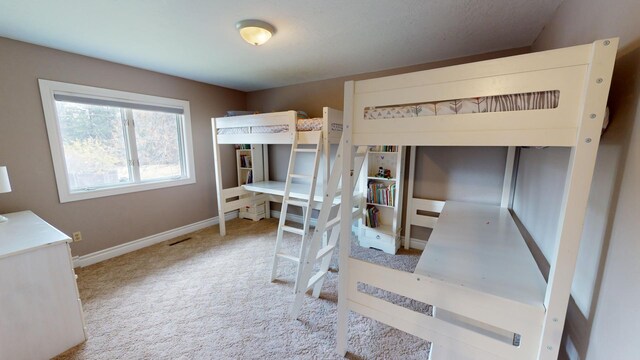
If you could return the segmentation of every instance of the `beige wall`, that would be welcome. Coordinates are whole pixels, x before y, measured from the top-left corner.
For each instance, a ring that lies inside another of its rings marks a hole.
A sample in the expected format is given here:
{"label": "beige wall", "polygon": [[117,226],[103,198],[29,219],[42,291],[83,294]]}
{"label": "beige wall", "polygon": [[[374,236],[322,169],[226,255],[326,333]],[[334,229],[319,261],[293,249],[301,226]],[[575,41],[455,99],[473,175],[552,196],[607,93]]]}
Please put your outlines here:
{"label": "beige wall", "polygon": [[[632,337],[640,332],[640,313],[637,309],[640,299],[640,206],[640,141],[639,137],[640,117],[638,110],[640,95],[640,28],[637,21],[640,17],[640,3],[636,0],[565,0],[532,47],[536,51],[581,44],[608,37],[619,36],[621,41],[609,99],[612,123],[602,138],[600,146],[572,291],[572,297],[565,327],[565,345],[569,359],[630,359],[638,357],[637,346]],[[535,187],[553,190],[557,185],[557,179],[565,176],[568,152],[556,148],[543,151],[531,152],[521,159],[518,180],[524,172],[531,174],[527,184],[521,184],[517,196],[526,197],[535,191]],[[517,212],[547,257],[554,256],[547,251],[554,244],[557,221],[546,216],[548,223],[541,222],[542,215],[557,213],[559,202],[557,197],[548,196],[544,199],[531,199],[519,203]],[[556,160],[549,162],[547,156],[555,152]],[[536,172],[540,165],[544,163],[544,172]]]}
{"label": "beige wall", "polygon": [[[8,166],[13,192],[0,195],[0,213],[4,213],[29,209],[66,233],[82,231],[84,241],[72,244],[72,255],[83,255],[216,216],[215,194],[210,117],[223,115],[228,109],[244,109],[246,99],[245,93],[50,49],[7,39],[0,37],[0,107],[2,111],[0,118],[0,164]],[[58,197],[37,78],[60,81],[186,100],[190,101],[197,184],[60,204]],[[230,186],[236,181],[234,172],[226,172],[225,185]],[[226,147],[224,157],[231,164],[234,160],[233,149]]]}
{"label": "beige wall", "polygon": [[[505,148],[480,149],[476,148],[459,148],[443,151],[436,148],[419,148],[416,170],[415,196],[436,199],[449,199],[495,203],[500,201],[506,152]],[[326,106],[338,109],[343,109],[344,82],[348,80],[358,80],[418,71],[521,54],[529,52],[529,48],[519,48],[412,66],[307,83],[247,93],[247,109],[264,112],[288,110],[292,109],[305,111],[312,117],[322,116],[322,107]],[[270,165],[270,175],[272,179],[284,181],[286,176],[290,145],[273,145],[269,147]],[[429,233],[417,228],[414,233],[417,238],[425,238]]]}

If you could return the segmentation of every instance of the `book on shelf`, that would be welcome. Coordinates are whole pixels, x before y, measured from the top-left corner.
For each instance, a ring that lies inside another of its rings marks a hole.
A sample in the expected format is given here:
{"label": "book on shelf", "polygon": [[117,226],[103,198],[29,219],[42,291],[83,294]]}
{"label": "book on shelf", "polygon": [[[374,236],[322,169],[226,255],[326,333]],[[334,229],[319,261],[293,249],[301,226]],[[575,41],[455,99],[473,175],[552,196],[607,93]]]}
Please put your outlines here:
{"label": "book on shelf", "polygon": [[398,150],[398,146],[390,145],[374,145],[376,146],[371,146],[369,147],[369,151],[374,152],[397,152]]}
{"label": "book on shelf", "polygon": [[252,170],[249,170],[247,173],[246,180],[246,184],[251,184],[253,181],[252,174]]}
{"label": "book on shelf", "polygon": [[367,189],[367,203],[379,204],[393,207],[395,203],[395,196],[396,184],[387,184],[374,181],[369,181]]}
{"label": "book on shelf", "polygon": [[240,166],[244,168],[251,168],[252,166],[251,156],[249,155],[240,155]]}
{"label": "book on shelf", "polygon": [[379,211],[376,207],[372,205],[368,205],[366,209],[365,218],[365,225],[368,227],[375,228],[379,226],[380,226],[380,215]]}

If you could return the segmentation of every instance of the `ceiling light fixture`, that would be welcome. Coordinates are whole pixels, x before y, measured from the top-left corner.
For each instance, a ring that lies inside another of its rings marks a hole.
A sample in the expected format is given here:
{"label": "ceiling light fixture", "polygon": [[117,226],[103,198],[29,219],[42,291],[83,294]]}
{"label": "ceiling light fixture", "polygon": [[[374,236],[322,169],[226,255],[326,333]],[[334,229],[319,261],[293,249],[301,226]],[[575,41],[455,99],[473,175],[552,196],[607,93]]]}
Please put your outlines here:
{"label": "ceiling light fixture", "polygon": [[243,20],[238,22],[236,26],[242,38],[249,43],[256,46],[261,45],[267,42],[272,36],[275,32],[275,28],[270,24],[266,22],[259,20],[249,19],[251,20]]}

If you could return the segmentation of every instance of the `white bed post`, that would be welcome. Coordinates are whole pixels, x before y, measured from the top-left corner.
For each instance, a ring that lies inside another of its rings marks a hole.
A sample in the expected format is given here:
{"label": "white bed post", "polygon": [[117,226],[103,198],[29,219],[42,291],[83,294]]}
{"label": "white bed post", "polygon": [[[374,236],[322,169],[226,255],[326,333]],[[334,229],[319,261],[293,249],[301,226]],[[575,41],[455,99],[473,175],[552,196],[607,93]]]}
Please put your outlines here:
{"label": "white bed post", "polygon": [[505,169],[501,203],[500,207],[508,209],[513,189],[513,183],[514,163],[516,151],[516,147],[510,146],[507,153]]}
{"label": "white bed post", "polygon": [[587,71],[586,84],[578,130],[577,145],[572,147],[561,210],[555,249],[556,258],[551,264],[544,304],[547,309],[543,326],[543,333],[538,355],[538,359],[557,359],[558,355],[579,247],[590,188],[603,121],[608,91],[610,86],[613,66],[618,45],[618,38],[594,42],[590,67]]}
{"label": "white bed post", "polygon": [[[269,163],[268,144],[264,144],[260,146],[264,147],[263,148],[263,168],[264,178],[265,182],[270,180],[269,167]],[[267,219],[271,218],[270,213],[270,201],[268,197],[265,202],[265,218]]]}
{"label": "white bed post", "polygon": [[212,117],[212,130],[213,148],[215,177],[215,181],[217,196],[217,202],[219,223],[220,235],[225,237],[226,233],[225,218],[224,206],[223,191],[221,171],[220,162],[220,151],[219,144],[217,138],[217,132],[216,119]]}
{"label": "white bed post", "polygon": [[353,112],[354,81],[346,81],[344,91],[345,96],[344,107],[342,143],[342,186],[343,192],[341,198],[341,214],[339,256],[339,268],[338,309],[336,350],[339,355],[346,356],[348,341],[348,317],[349,313],[348,304],[348,283],[349,269],[348,265],[350,256],[353,198],[352,193],[345,193],[345,191],[351,192],[352,187],[353,165],[353,153],[352,134]]}
{"label": "white bed post", "polygon": [[410,155],[409,174],[407,192],[406,216],[405,221],[406,227],[405,231],[404,246],[405,249],[409,249],[411,244],[411,220],[413,216],[414,209],[413,208],[414,181],[415,175],[415,166],[417,146],[410,146]]}
{"label": "white bed post", "polygon": [[328,184],[330,176],[331,167],[330,156],[331,150],[330,146],[329,135],[331,131],[330,126],[331,126],[328,120],[329,118],[329,111],[328,107],[323,107],[323,140],[324,152],[323,150],[324,160],[323,180],[322,187],[322,193],[326,193],[328,189]]}

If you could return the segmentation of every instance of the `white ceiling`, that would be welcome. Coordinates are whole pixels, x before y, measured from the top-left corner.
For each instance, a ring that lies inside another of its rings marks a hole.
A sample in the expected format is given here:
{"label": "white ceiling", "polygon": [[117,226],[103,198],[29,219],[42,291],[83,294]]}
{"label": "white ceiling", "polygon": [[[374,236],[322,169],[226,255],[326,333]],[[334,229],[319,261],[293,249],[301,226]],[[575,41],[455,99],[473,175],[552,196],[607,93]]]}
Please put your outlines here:
{"label": "white ceiling", "polygon": [[[0,36],[235,89],[250,91],[411,65],[504,49],[531,45],[563,0],[261,0],[0,0]],[[235,29],[235,22],[249,18],[262,19],[273,24],[278,31],[266,45],[256,47],[245,43]]]}

